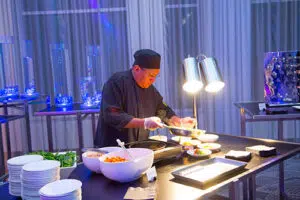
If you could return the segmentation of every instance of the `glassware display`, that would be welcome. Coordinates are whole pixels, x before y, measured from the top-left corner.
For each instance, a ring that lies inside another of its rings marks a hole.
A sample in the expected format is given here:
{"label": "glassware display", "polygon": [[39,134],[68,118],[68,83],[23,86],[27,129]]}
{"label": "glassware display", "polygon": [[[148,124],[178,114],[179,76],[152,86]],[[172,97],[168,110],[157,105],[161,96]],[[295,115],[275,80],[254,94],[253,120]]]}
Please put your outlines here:
{"label": "glassware display", "polygon": [[24,73],[24,83],[25,87],[24,92],[22,95],[21,93],[21,97],[30,98],[36,98],[40,95],[39,94],[36,89],[35,81],[34,76],[33,62],[33,58],[32,41],[28,40],[27,39],[24,43],[23,63]]}
{"label": "glassware display", "polygon": [[92,107],[97,107],[100,105],[102,94],[100,91],[101,89],[101,84],[99,83],[101,78],[97,78],[97,74],[96,69],[97,69],[101,70],[100,65],[100,47],[96,45],[90,45],[86,47],[87,63],[87,76],[82,78],[80,82],[80,90],[82,101],[83,102],[82,106],[87,108]]}
{"label": "glassware display", "polygon": [[0,88],[2,88],[1,96],[0,100],[13,100],[19,97],[19,88],[16,82],[15,62],[14,57],[15,57],[14,50],[13,37],[9,36],[0,36],[0,84]]}
{"label": "glassware display", "polygon": [[265,81],[264,92],[265,102],[270,105],[274,105],[293,104],[300,103],[300,51],[291,51],[289,52],[269,52],[265,53],[264,64],[264,75]]}
{"label": "glassware display", "polygon": [[71,94],[69,87],[71,87],[71,83],[69,83],[71,79],[71,75],[69,71],[67,71],[71,69],[69,57],[67,49],[63,43],[59,43],[55,44],[50,44],[50,49],[51,63],[53,78],[54,87],[55,101],[55,105],[58,107],[62,107],[71,106],[73,103],[73,97],[69,95]]}
{"label": "glassware display", "polygon": [[19,94],[19,89],[18,85],[14,85],[16,86],[9,86],[4,88],[4,96],[9,100],[10,100],[18,98]]}
{"label": "glassware display", "polygon": [[102,92],[96,92],[94,99],[94,103],[95,105],[100,106],[102,98]]}
{"label": "glassware display", "polygon": [[87,107],[85,108],[94,107],[95,105],[95,92],[96,94],[95,86],[95,82],[93,77],[82,77],[81,81],[80,82],[80,90],[82,101],[82,107]]}
{"label": "glassware display", "polygon": [[0,89],[0,102],[6,99],[6,97],[4,95],[5,93],[4,89]]}
{"label": "glassware display", "polygon": [[72,96],[60,95],[62,94],[57,94],[57,96],[55,98],[55,105],[58,107],[69,107],[73,105],[73,100]]}

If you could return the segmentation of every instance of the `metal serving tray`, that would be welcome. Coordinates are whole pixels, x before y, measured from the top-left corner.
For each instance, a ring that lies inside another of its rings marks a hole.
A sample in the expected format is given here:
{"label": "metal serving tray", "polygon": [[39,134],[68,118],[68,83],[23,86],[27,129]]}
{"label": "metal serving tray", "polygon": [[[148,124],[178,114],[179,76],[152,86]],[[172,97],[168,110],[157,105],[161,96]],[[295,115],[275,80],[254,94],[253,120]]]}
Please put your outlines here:
{"label": "metal serving tray", "polygon": [[180,179],[188,183],[196,184],[196,185],[201,187],[202,188],[206,188],[206,187],[214,185],[218,181],[223,178],[233,173],[236,173],[244,169],[244,167],[248,164],[245,162],[239,161],[223,158],[212,158],[207,160],[206,160],[178,170],[172,172],[172,175],[176,178]]}

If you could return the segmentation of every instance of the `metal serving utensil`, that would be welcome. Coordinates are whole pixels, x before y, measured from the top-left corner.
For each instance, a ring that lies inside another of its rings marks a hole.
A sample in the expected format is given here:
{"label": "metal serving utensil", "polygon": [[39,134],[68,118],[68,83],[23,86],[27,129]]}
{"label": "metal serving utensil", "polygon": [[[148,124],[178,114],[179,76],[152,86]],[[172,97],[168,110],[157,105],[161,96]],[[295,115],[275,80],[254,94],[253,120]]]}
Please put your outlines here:
{"label": "metal serving utensil", "polygon": [[134,161],[134,159],[132,155],[130,153],[125,146],[125,143],[120,141],[120,139],[116,139],[117,142],[120,147],[124,150],[125,150],[125,151],[128,155],[130,158],[130,159]]}
{"label": "metal serving utensil", "polygon": [[[162,125],[165,129],[166,128],[170,129],[172,134],[176,135],[191,135],[193,133],[199,133],[205,131],[200,129],[187,128],[174,126],[170,126],[162,123]],[[175,132],[175,134],[172,132],[172,128],[173,129],[181,131],[183,131],[186,133],[182,134],[176,134]]]}

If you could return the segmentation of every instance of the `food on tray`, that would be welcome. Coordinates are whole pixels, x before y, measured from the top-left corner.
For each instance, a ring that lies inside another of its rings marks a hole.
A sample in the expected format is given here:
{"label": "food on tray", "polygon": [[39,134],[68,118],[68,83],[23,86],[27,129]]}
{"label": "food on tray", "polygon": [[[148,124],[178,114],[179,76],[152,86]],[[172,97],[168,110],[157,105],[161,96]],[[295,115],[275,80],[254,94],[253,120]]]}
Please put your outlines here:
{"label": "food on tray", "polygon": [[190,141],[185,141],[181,143],[183,146],[193,146],[193,143]]}
{"label": "food on tray", "polygon": [[33,155],[39,155],[43,156],[44,160],[55,160],[60,161],[61,165],[60,167],[72,167],[75,163],[77,160],[76,153],[72,151],[57,153],[48,152],[42,151],[38,151],[36,152],[32,152],[28,154]]}
{"label": "food on tray", "polygon": [[227,158],[237,160],[243,161],[247,162],[251,160],[251,156],[252,157],[250,152],[244,151],[240,151],[230,150],[226,155],[225,153],[225,158]]}
{"label": "food on tray", "polygon": [[182,146],[196,146],[201,144],[201,142],[197,140],[186,140],[188,141],[184,141],[180,143]]}
{"label": "food on tray", "polygon": [[105,154],[98,152],[88,152],[86,156],[86,157],[91,158],[98,158],[102,156],[103,155]]}
{"label": "food on tray", "polygon": [[205,155],[208,153],[202,149],[195,149],[194,152],[195,155]]}
{"label": "food on tray", "polygon": [[271,147],[263,145],[255,145],[257,146],[246,147],[246,151],[253,153],[262,157],[266,157],[270,156],[278,154],[277,153],[276,149],[275,147]]}
{"label": "food on tray", "polygon": [[115,156],[111,157],[106,157],[104,161],[105,162],[115,163],[120,162],[125,162],[129,161],[125,158],[118,156]]}
{"label": "food on tray", "polygon": [[193,131],[191,135],[189,135],[193,138],[197,138],[196,139],[200,136],[206,133],[206,130],[202,130],[198,129],[199,130],[201,131]]}
{"label": "food on tray", "polygon": [[207,157],[212,154],[211,150],[205,149],[191,149],[187,151],[187,155],[188,154],[193,157],[200,158]]}

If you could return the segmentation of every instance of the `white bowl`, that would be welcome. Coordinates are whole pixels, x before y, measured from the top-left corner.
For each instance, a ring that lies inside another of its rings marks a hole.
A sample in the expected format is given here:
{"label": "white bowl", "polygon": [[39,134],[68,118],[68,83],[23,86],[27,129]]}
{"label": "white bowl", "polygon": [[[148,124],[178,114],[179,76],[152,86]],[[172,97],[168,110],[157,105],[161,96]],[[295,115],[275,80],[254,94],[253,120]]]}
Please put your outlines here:
{"label": "white bowl", "polygon": [[190,140],[192,140],[192,138],[191,137],[181,136],[175,136],[170,139],[172,140],[179,143],[182,142]]}
{"label": "white bowl", "polygon": [[198,144],[198,148],[203,149],[208,149],[214,152],[217,151],[219,151],[221,147],[221,145],[217,143],[204,143],[199,145]]}
{"label": "white bowl", "polygon": [[196,138],[202,142],[211,143],[212,143],[218,140],[219,136],[218,135],[210,134],[204,134],[200,135]]}
{"label": "white bowl", "polygon": [[[112,180],[119,182],[128,182],[133,181],[137,179],[143,175],[143,173],[147,171],[152,166],[154,158],[154,153],[152,150],[144,148],[130,148],[128,150],[133,158],[133,160],[130,159],[130,157],[126,151],[122,150],[117,152],[113,152],[106,154],[99,159],[100,161],[100,167],[102,172],[104,176]],[[129,161],[112,163],[103,161],[108,157],[115,157],[113,156],[118,156],[126,159]]]}
{"label": "white bowl", "polygon": [[[82,159],[85,166],[90,170],[97,173],[101,173],[100,164],[100,162],[99,157],[93,157],[95,158],[89,157],[87,156],[91,155],[95,155],[98,153],[95,151],[88,151],[82,154]],[[119,151],[122,149],[119,147],[106,147],[102,148],[99,148],[98,150],[106,152],[110,152]]]}

